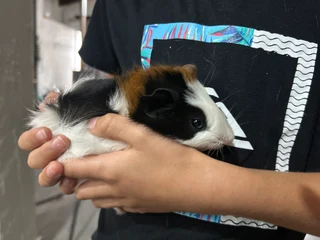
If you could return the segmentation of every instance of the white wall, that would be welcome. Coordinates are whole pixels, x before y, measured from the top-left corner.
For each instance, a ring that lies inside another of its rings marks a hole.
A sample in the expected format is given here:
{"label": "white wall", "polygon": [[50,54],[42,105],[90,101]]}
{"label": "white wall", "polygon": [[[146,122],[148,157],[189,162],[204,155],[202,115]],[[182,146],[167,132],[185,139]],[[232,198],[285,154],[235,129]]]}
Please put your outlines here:
{"label": "white wall", "polygon": [[80,71],[81,61],[78,51],[80,49],[82,42],[82,37],[80,31],[60,22],[66,8],[60,8],[57,3],[57,1],[43,0],[37,0],[37,30],[39,53],[39,61],[37,67],[37,88],[38,96],[40,97],[56,88],[63,89],[71,87],[73,80],[73,71]]}

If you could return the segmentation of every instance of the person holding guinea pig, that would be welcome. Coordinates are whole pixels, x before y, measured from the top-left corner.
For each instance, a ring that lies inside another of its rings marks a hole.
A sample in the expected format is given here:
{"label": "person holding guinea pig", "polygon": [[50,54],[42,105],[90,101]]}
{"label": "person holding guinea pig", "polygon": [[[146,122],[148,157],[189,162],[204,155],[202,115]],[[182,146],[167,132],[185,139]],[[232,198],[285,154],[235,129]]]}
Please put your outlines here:
{"label": "person holding guinea pig", "polygon": [[[30,151],[28,163],[31,168],[44,169],[39,177],[39,185],[49,187],[60,183],[61,192],[74,195],[79,199],[91,200],[96,207],[101,209],[97,231],[92,235],[93,240],[112,239],[216,239],[303,240],[307,234],[320,236],[320,97],[318,93],[320,86],[320,67],[319,54],[320,32],[320,4],[318,0],[267,1],[205,0],[153,1],[97,0],[96,4],[80,54],[85,63],[108,74],[124,73],[137,64],[147,68],[153,64],[193,64],[197,66],[199,79],[231,124],[235,137],[233,144],[216,153],[201,152],[163,137],[123,116],[111,114],[92,119],[88,125],[89,132],[97,136],[125,142],[131,146],[121,151],[88,157],[63,165],[55,160],[68,149],[71,143],[64,135],[53,136],[48,128],[35,128],[22,133],[18,143],[21,149]],[[126,214],[117,215],[112,208],[121,208]],[[46,101],[54,101],[58,94],[51,93]],[[89,179],[76,188],[77,179]]]}

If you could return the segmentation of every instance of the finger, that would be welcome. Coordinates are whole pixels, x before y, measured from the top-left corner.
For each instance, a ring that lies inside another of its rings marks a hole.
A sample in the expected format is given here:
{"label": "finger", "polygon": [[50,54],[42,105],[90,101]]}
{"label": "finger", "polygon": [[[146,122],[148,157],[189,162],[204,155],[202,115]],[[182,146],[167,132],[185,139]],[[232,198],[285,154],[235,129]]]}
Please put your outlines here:
{"label": "finger", "polygon": [[132,213],[136,213],[143,214],[147,212],[142,209],[134,208],[127,207],[123,207],[121,210],[124,212]]}
{"label": "finger", "polygon": [[70,140],[64,136],[62,135],[58,135],[55,137],[50,141],[44,144],[40,147],[30,152],[28,159],[28,165],[32,168],[42,169],[43,168],[48,165],[48,163],[54,160],[55,160],[67,150],[70,145]]}
{"label": "finger", "polygon": [[95,135],[105,138],[122,141],[131,145],[137,145],[145,139],[147,128],[132,121],[129,118],[115,114],[106,114],[104,116],[90,120],[88,127],[91,132]]}
{"label": "finger", "polygon": [[87,181],[79,186],[75,191],[75,194],[78,199],[83,200],[94,199],[113,198],[117,198],[122,197],[117,194],[113,186],[104,181],[96,181],[92,180],[94,181]]}
{"label": "finger", "polygon": [[64,163],[64,175],[71,178],[80,179],[107,180],[113,179],[117,179],[116,173],[118,172],[117,167],[117,162],[123,157],[124,151],[119,152],[113,152],[105,154],[94,156],[88,156],[83,158],[71,159]]}
{"label": "finger", "polygon": [[107,198],[103,199],[96,199],[92,200],[93,205],[97,208],[121,208],[120,201],[121,199],[114,198],[116,199],[110,198]]}
{"label": "finger", "polygon": [[60,183],[60,190],[65,194],[70,194],[74,193],[75,187],[77,186],[77,182],[79,182],[75,179],[66,177],[63,177]]}
{"label": "finger", "polygon": [[22,134],[19,138],[18,142],[18,146],[23,150],[29,151],[33,150],[37,148],[43,144],[51,139],[52,139],[52,132],[47,128],[44,127],[40,128],[35,128],[27,131]]}
{"label": "finger", "polygon": [[38,178],[38,180],[39,184],[43,187],[50,187],[56,185],[60,180],[63,174],[63,165],[60,163],[56,161],[52,161],[54,162],[49,163],[47,167],[45,167],[43,171],[40,174]]}

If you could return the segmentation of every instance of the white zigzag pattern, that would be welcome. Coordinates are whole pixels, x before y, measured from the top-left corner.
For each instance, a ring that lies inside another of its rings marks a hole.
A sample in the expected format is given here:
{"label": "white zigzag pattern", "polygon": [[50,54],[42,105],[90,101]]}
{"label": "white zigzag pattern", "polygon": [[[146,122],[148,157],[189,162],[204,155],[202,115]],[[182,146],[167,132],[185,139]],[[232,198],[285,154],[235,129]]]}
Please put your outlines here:
{"label": "white zigzag pattern", "polygon": [[290,155],[303,118],[304,112],[306,106],[313,77],[318,46],[317,44],[284,36],[263,31],[256,30],[255,33],[252,46],[254,48],[261,48],[266,51],[273,51],[281,55],[287,55],[293,58],[297,58],[298,62],[294,79],[285,117],[282,136],[279,141],[276,165],[276,171],[284,172],[289,171],[289,165]]}
{"label": "white zigzag pattern", "polygon": [[261,221],[253,220],[245,218],[227,215],[225,216],[221,216],[220,221],[222,223],[230,225],[243,226],[257,227],[265,229],[272,229],[276,230],[277,228],[278,227],[272,224]]}
{"label": "white zigzag pattern", "polygon": [[[275,52],[281,55],[287,55],[298,60],[296,71],[294,79],[285,117],[282,135],[279,141],[275,170],[283,172],[289,171],[289,165],[290,155],[303,118],[304,112],[307,102],[313,77],[318,46],[317,44],[284,36],[282,35],[270,33],[265,31],[255,30],[252,47],[255,48],[260,48],[269,52]],[[265,229],[278,229],[276,225],[271,224],[260,221],[240,217],[228,216],[221,216],[220,222],[229,225],[246,226],[257,227]]]}

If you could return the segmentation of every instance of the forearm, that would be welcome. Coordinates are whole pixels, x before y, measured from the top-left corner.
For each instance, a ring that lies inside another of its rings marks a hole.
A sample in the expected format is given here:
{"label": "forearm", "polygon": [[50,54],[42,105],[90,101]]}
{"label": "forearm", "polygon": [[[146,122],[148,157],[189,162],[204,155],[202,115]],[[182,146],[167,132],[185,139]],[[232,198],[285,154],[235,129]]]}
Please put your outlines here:
{"label": "forearm", "polygon": [[[235,215],[268,222],[284,227],[303,232],[307,232],[316,235],[320,235],[320,174],[314,173],[282,173],[271,171],[261,170],[245,169],[221,162],[212,160],[207,162],[206,169],[211,169],[212,175],[210,179],[211,183],[202,185],[208,188],[205,192],[209,193],[203,206],[202,212],[220,214]],[[207,182],[209,181],[208,175],[206,176]]]}

